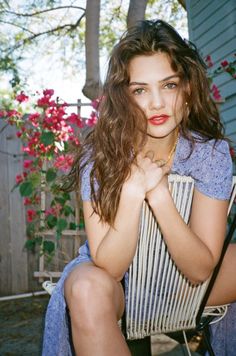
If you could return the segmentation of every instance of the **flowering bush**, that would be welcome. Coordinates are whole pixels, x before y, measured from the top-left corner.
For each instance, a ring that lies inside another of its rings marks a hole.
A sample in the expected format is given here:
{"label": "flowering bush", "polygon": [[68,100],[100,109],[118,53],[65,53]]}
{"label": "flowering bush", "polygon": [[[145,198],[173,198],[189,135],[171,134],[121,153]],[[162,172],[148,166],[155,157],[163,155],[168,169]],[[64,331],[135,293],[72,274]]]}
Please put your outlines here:
{"label": "flowering bush", "polygon": [[16,96],[17,108],[13,110],[1,111],[0,116],[10,124],[17,127],[17,136],[22,142],[22,149],[25,155],[25,159],[23,163],[23,170],[16,177],[16,183],[15,187],[19,188],[20,193],[24,200],[24,205],[26,206],[27,232],[28,239],[26,243],[27,248],[34,250],[38,243],[41,247],[41,252],[45,254],[52,255],[55,249],[55,242],[43,239],[43,232],[49,229],[55,229],[56,241],[62,234],[63,230],[68,229],[73,230],[77,229],[78,225],[75,221],[75,206],[71,203],[72,195],[59,190],[56,181],[59,177],[70,170],[74,159],[74,153],[80,142],[81,130],[85,125],[92,126],[97,122],[97,115],[96,110],[98,102],[97,100],[91,103],[93,109],[89,118],[84,121],[77,113],[67,113],[67,104],[54,99],[54,91],[51,89],[45,89],[42,94],[38,94],[34,96],[33,107],[33,111],[29,113],[24,113],[23,106],[30,104],[30,98],[23,92]]}
{"label": "flowering bush", "polygon": [[205,56],[205,61],[207,65],[209,74],[208,76],[211,88],[212,95],[216,102],[222,101],[222,97],[218,88],[213,82],[213,78],[217,75],[225,72],[229,74],[235,79],[236,79],[236,53],[234,53],[233,58],[231,61],[224,59],[216,69],[212,70],[211,69],[214,65],[214,64],[210,55]]}

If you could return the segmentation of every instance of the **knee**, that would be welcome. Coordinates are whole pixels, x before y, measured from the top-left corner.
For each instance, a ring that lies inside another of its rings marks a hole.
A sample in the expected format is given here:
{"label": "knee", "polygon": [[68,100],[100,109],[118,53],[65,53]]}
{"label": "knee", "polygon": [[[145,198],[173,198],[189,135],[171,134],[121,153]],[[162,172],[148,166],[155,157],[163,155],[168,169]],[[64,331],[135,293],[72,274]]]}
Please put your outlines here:
{"label": "knee", "polygon": [[112,278],[103,270],[96,269],[89,272],[87,271],[84,273],[69,276],[66,282],[65,286],[65,290],[66,298],[69,309],[75,310],[81,314],[96,313],[104,313],[106,309],[110,307],[112,303],[113,297],[113,283]]}

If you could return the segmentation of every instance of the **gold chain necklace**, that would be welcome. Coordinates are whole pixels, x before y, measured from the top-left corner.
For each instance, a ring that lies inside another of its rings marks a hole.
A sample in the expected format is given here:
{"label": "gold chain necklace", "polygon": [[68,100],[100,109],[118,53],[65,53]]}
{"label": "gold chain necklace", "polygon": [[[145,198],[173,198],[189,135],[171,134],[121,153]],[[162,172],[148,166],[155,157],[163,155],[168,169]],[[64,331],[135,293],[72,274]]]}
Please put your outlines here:
{"label": "gold chain necklace", "polygon": [[179,129],[177,127],[176,134],[176,138],[174,143],[172,147],[166,160],[162,159],[155,160],[155,163],[160,167],[162,167],[169,163],[169,162],[171,159],[175,151],[177,146],[179,133]]}

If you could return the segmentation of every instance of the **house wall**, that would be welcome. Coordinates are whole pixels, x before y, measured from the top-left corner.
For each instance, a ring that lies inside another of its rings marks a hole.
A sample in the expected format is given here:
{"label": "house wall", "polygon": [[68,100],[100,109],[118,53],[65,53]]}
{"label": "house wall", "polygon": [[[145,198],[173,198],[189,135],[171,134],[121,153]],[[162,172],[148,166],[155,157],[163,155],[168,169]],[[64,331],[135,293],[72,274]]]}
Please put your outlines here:
{"label": "house wall", "polygon": [[[203,57],[210,55],[214,64],[214,65],[211,69],[212,71],[219,67],[221,62],[225,59],[229,61],[236,60],[236,56],[234,55],[236,52],[236,0],[186,0],[186,7],[188,15],[189,34],[190,40],[196,44]],[[213,80],[216,85],[217,85],[224,100],[224,103],[220,105],[221,116],[226,130],[226,135],[233,141],[233,145],[236,149],[236,79],[233,79],[231,75],[225,72],[215,76]]]}

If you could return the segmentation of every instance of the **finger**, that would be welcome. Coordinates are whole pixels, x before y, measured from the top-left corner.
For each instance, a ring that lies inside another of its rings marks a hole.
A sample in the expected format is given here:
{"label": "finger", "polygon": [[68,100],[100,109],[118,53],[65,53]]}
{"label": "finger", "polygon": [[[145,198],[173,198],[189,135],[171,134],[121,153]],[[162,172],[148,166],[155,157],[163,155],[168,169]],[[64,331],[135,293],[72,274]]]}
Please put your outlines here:
{"label": "finger", "polygon": [[165,165],[161,167],[163,174],[163,175],[167,175],[170,171],[170,166],[166,165]]}
{"label": "finger", "polygon": [[150,159],[152,161],[154,161],[154,152],[153,151],[150,151],[146,152],[146,153],[144,157],[146,158],[146,157]]}
{"label": "finger", "polygon": [[137,158],[137,165],[140,167],[144,168],[144,169],[150,165],[150,163],[154,163],[153,162],[150,157],[141,155],[138,155]]}
{"label": "finger", "polygon": [[143,161],[144,157],[142,153],[140,153],[136,156],[136,161],[138,166],[142,161]]}

